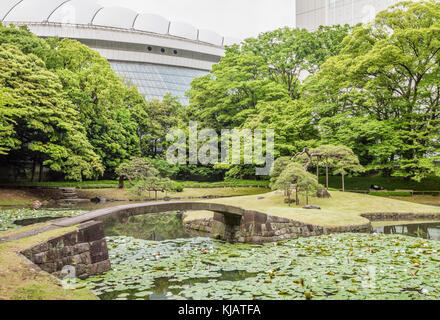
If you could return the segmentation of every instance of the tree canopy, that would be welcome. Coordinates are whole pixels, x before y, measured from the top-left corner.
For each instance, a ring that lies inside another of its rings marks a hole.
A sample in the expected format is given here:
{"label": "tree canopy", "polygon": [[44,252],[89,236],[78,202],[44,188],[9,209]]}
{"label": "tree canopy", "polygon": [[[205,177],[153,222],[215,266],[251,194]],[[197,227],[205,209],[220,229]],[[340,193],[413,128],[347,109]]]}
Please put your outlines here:
{"label": "tree canopy", "polygon": [[2,92],[2,110],[8,110],[2,113],[2,120],[8,139],[2,139],[2,145],[6,145],[9,149],[3,149],[6,155],[14,155],[22,159],[26,156],[40,162],[49,167],[52,171],[65,173],[67,179],[80,180],[84,178],[93,178],[99,176],[103,171],[100,159],[87,139],[84,129],[78,118],[78,113],[63,93],[61,84],[58,77],[46,69],[43,61],[33,54],[25,55],[15,46],[11,44],[3,44],[0,48],[0,85],[10,98],[5,100]]}
{"label": "tree canopy", "polygon": [[432,1],[402,2],[380,13],[372,24],[359,26],[342,42],[343,48],[340,54],[330,58],[323,64],[320,72],[309,80],[306,86],[307,103],[316,106],[316,120],[322,140],[326,143],[341,144],[352,147],[369,169],[379,170],[388,175],[401,176],[420,180],[435,172],[434,159],[439,152],[440,82],[440,3]]}
{"label": "tree canopy", "polygon": [[115,176],[115,171],[120,164],[134,156],[155,156],[168,130],[179,122],[177,118],[182,116],[180,103],[174,98],[168,95],[163,101],[146,101],[134,86],[120,77],[112,70],[109,62],[95,51],[75,40],[53,38],[41,39],[30,32],[26,27],[0,26],[1,61],[0,90],[0,152],[3,162],[20,166],[26,162],[34,163],[33,167],[40,164],[40,173],[43,166],[69,180],[76,180]]}

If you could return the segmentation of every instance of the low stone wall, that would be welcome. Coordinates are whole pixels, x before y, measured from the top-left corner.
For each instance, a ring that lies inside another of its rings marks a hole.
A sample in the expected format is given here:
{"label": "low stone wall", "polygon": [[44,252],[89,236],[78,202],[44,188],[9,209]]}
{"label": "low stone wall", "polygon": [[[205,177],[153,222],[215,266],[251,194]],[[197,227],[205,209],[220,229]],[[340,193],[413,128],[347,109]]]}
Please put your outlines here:
{"label": "low stone wall", "polygon": [[430,221],[428,220],[435,221],[440,220],[440,213],[423,214],[407,213],[370,213],[366,214],[362,214],[361,216],[370,220],[371,221],[414,221],[418,220],[422,221],[425,220]]}
{"label": "low stone wall", "polygon": [[79,225],[78,230],[58,237],[37,245],[20,253],[26,257],[42,270],[47,272],[59,278],[63,278],[67,275],[62,272],[63,268],[70,266],[75,269],[75,276],[81,278],[85,278],[91,275],[100,274],[111,269],[107,245],[105,238],[103,227],[101,222],[90,221]]}
{"label": "low stone wall", "polygon": [[263,213],[255,211],[248,211],[244,213],[240,223],[233,226],[225,224],[221,214],[214,214],[214,218],[203,219],[184,222],[184,225],[187,230],[195,230],[198,232],[205,232],[205,234],[210,236],[233,242],[250,243],[261,243],[274,242],[302,237],[306,237],[317,236],[325,234],[350,232],[353,233],[363,233],[370,232],[371,228],[371,223],[360,225],[337,227],[325,227],[302,223],[290,219],[267,215]]}

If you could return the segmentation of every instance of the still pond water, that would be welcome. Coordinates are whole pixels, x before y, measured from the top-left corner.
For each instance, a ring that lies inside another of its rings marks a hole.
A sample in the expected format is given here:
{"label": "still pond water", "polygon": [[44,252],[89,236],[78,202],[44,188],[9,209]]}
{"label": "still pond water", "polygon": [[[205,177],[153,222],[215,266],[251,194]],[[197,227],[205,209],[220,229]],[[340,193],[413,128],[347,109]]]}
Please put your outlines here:
{"label": "still pond water", "polygon": [[[182,225],[180,213],[165,213],[128,218],[128,220],[108,222],[105,226],[110,256],[113,270],[99,276],[94,276],[76,283],[79,288],[86,286],[102,299],[116,299],[121,300],[192,299],[196,300],[213,299],[229,300],[300,299],[440,299],[440,223],[416,224],[398,226],[374,227],[371,234],[341,234],[299,239],[262,245],[230,244],[186,232]],[[60,210],[29,212],[23,209],[17,212],[2,211],[0,229],[9,229],[47,217],[74,216],[84,211]]]}

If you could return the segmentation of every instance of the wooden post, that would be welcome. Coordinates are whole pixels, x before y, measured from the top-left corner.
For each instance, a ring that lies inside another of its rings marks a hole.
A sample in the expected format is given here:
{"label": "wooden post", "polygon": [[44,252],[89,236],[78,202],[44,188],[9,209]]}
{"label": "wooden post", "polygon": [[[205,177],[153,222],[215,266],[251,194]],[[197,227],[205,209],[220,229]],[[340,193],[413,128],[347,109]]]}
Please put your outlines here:
{"label": "wooden post", "polygon": [[296,192],[296,205],[299,205],[299,200],[298,191],[298,187],[295,188]]}
{"label": "wooden post", "polygon": [[317,161],[316,174],[318,182],[319,184],[319,158]]}
{"label": "wooden post", "polygon": [[328,169],[329,167],[328,158],[326,158],[326,189],[328,192],[329,186],[329,180]]}

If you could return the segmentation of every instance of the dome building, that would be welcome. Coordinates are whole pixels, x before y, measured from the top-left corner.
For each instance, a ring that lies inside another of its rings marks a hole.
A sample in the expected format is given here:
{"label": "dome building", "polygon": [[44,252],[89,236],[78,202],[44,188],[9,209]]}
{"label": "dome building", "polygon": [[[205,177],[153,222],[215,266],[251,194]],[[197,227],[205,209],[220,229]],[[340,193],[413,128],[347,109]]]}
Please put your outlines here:
{"label": "dome building", "polygon": [[206,75],[211,69],[212,65],[218,62],[225,53],[225,47],[238,41],[223,37],[212,31],[198,29],[187,23],[170,21],[160,16],[152,14],[140,14],[124,7],[103,7],[93,0],[0,0],[0,22],[4,24],[27,25],[32,32],[43,38],[54,37],[75,39],[95,50],[108,60],[115,71],[130,83],[134,83],[147,99],[162,98],[168,93],[178,97],[183,104],[189,104],[185,94],[194,78]]}

